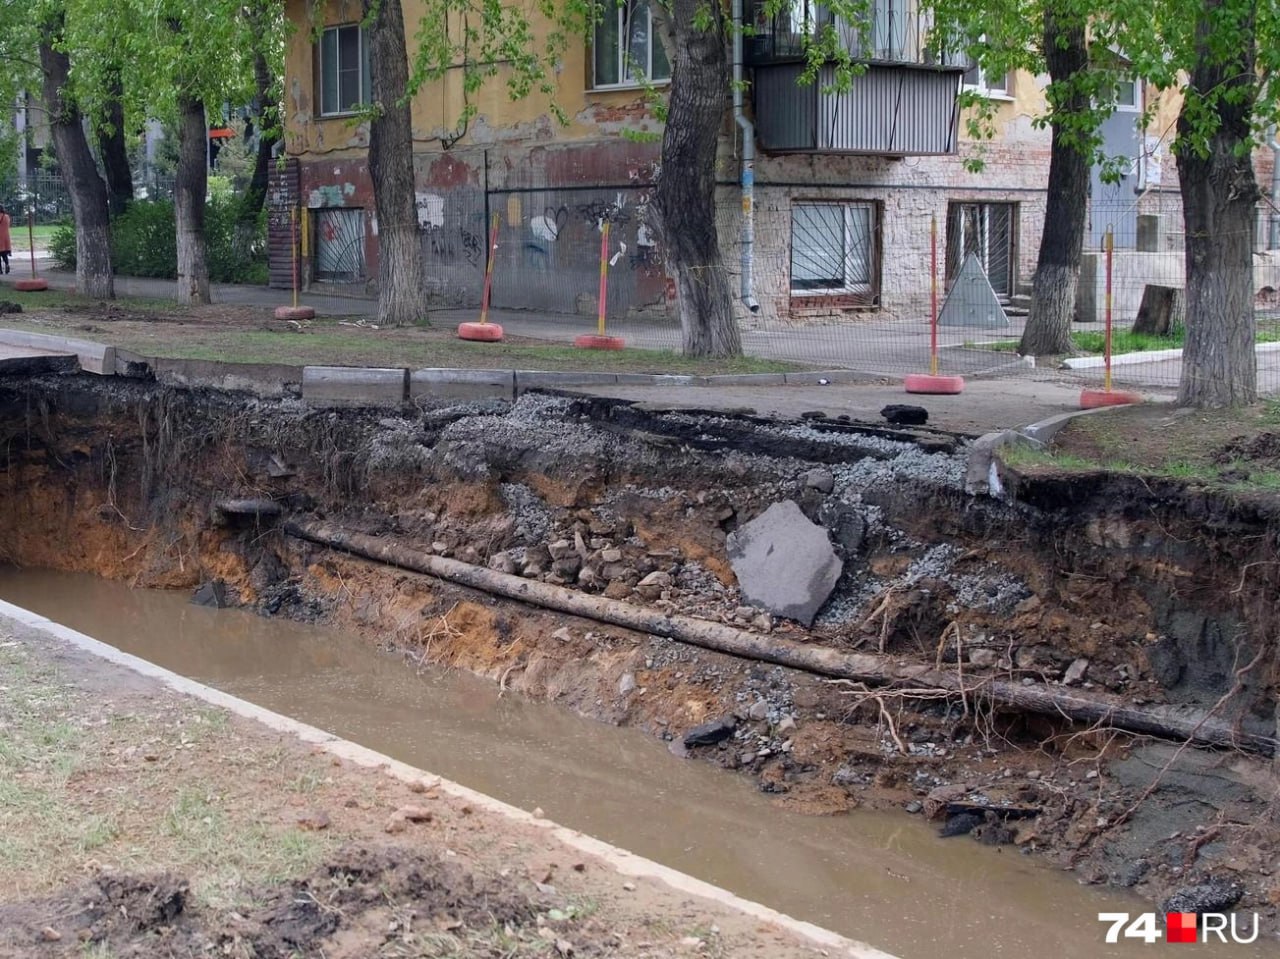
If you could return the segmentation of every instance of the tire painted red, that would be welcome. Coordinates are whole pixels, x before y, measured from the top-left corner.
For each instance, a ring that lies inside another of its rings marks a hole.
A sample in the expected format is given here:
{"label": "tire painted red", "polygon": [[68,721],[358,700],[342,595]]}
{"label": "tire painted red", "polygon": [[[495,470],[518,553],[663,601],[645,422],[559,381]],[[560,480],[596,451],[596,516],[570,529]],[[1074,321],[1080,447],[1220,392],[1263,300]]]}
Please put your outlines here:
{"label": "tire painted red", "polygon": [[278,320],[300,320],[311,319],[315,317],[315,310],[309,307],[301,306],[297,307],[289,306],[279,306],[274,309],[274,317]]}
{"label": "tire painted red", "polygon": [[27,292],[42,291],[50,289],[48,283],[45,279],[36,277],[36,278],[21,279],[14,282],[13,287],[16,291]]}
{"label": "tire painted red", "polygon": [[584,334],[575,338],[574,346],[578,348],[601,350],[620,350],[624,348],[624,338],[595,334]]}
{"label": "tire painted red", "polygon": [[464,340],[480,342],[495,342],[503,339],[504,332],[502,326],[496,323],[464,322],[457,327],[457,336]]}
{"label": "tire painted red", "polygon": [[1080,409],[1092,409],[1141,403],[1143,398],[1136,393],[1120,390],[1093,390],[1087,389],[1081,392],[1080,401]]}
{"label": "tire painted red", "polygon": [[927,374],[912,374],[905,377],[904,384],[906,392],[924,394],[958,394],[962,392],[964,387],[964,379],[960,376],[933,375]]}

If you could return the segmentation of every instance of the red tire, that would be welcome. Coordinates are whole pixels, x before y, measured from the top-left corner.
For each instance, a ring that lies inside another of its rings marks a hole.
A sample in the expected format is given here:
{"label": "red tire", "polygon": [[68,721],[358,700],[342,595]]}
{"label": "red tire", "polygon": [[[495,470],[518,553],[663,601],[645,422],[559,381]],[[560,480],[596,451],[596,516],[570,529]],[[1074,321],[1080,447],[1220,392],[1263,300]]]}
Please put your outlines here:
{"label": "red tire", "polygon": [[960,376],[952,376],[921,374],[913,374],[905,377],[904,384],[906,392],[911,393],[940,395],[961,393],[964,387],[964,379]]}
{"label": "red tire", "polygon": [[1135,404],[1142,402],[1142,397],[1136,393],[1120,390],[1091,390],[1087,389],[1081,392],[1080,401],[1080,409],[1092,409]]}
{"label": "red tire", "polygon": [[623,338],[596,334],[584,334],[575,338],[574,346],[578,348],[600,350],[620,350],[624,348],[625,343]]}
{"label": "red tire", "polygon": [[311,319],[315,317],[315,310],[309,307],[301,306],[296,307],[290,306],[280,306],[274,309],[274,315],[275,319],[284,321],[293,320],[295,321]]}
{"label": "red tire", "polygon": [[494,342],[502,340],[504,334],[502,326],[496,323],[464,322],[457,327],[457,336],[464,340],[480,342]]}
{"label": "red tire", "polygon": [[32,277],[34,278],[21,279],[14,282],[13,287],[16,291],[27,292],[44,291],[49,289],[49,284],[44,278]]}

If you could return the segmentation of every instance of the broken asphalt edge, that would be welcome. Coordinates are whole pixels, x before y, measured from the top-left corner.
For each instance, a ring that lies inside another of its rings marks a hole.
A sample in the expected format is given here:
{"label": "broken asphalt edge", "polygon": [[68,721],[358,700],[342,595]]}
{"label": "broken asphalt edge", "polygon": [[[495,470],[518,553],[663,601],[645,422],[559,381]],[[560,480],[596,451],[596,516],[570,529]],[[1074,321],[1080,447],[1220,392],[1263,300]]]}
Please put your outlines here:
{"label": "broken asphalt edge", "polygon": [[368,768],[380,769],[406,783],[422,782],[427,777],[445,793],[511,821],[547,830],[552,838],[584,854],[596,856],[612,867],[619,875],[656,880],[681,893],[706,899],[788,932],[817,947],[851,959],[896,959],[891,954],[738,896],[729,891],[508,804],[467,787],[332,734],[182,676],[18,606],[0,600],[0,615],[67,645],[161,683],[180,694],[192,697],[310,744],[337,758]]}

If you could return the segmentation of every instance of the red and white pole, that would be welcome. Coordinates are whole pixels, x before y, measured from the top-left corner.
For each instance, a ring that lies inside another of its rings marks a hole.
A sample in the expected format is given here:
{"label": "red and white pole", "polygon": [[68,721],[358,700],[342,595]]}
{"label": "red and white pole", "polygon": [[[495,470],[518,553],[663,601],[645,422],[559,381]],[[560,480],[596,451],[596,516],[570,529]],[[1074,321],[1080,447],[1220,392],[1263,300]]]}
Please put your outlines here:
{"label": "red and white pole", "polygon": [[492,216],[489,238],[488,257],[484,277],[480,318],[478,322],[464,322],[459,325],[457,331],[459,337],[465,340],[484,342],[500,341],[505,333],[499,324],[489,322],[488,315],[490,305],[493,275],[498,243],[500,216],[495,212]]}

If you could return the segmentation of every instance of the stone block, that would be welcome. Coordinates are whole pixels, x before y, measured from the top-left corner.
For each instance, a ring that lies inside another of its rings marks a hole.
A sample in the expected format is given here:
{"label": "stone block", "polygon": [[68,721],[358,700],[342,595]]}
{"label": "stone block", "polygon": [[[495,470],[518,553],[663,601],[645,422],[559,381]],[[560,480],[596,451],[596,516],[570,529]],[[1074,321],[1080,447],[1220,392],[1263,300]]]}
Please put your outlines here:
{"label": "stone block", "polygon": [[728,536],[726,546],[744,601],[778,615],[797,620],[808,627],[831,594],[844,568],[824,528],[811,522],[794,501],[787,500],[773,505],[761,515]]}

